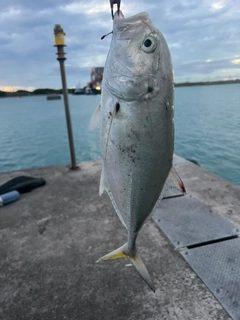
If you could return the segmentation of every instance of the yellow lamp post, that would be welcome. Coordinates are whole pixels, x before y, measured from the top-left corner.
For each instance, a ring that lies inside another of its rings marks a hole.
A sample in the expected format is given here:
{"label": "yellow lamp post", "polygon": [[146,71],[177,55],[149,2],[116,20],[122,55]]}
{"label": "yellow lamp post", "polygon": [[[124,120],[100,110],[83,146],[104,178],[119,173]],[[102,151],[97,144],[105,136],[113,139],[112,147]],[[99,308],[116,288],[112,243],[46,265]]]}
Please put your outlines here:
{"label": "yellow lamp post", "polygon": [[69,143],[71,158],[71,169],[77,169],[75,152],[74,148],[74,144],[72,130],[71,119],[69,107],[68,94],[66,79],[65,69],[64,62],[66,59],[64,50],[65,42],[65,37],[64,39],[65,34],[60,24],[56,24],[54,28],[55,47],[57,47],[57,60],[58,60],[60,64],[60,68],[62,83],[62,87],[64,99],[64,102],[66,118],[68,134]]}

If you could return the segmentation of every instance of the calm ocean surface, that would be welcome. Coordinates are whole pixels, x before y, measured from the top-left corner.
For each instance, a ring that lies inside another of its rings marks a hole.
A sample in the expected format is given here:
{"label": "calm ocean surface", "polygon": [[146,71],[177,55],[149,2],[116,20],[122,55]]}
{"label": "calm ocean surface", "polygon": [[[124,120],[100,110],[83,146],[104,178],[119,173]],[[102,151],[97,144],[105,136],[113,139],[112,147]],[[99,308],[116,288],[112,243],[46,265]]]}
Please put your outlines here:
{"label": "calm ocean surface", "polygon": [[[240,186],[240,84],[203,86],[193,87],[181,87],[175,89],[175,153],[184,158],[197,160],[201,166]],[[70,164],[70,158],[63,100],[47,101],[45,96],[37,97],[10,98],[0,99],[0,172],[37,167],[61,165]],[[88,133],[88,123],[92,113],[99,103],[100,96],[69,96],[77,162],[101,159],[99,143],[98,129]]]}

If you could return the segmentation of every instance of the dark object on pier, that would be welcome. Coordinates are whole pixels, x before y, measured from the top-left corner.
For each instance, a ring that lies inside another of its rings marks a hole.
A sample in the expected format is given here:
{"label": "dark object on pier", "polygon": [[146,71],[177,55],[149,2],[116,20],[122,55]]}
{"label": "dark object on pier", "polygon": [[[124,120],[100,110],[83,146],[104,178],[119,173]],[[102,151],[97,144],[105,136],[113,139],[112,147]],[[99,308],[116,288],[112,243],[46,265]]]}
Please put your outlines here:
{"label": "dark object on pier", "polygon": [[16,190],[17,191],[21,194],[21,193],[25,193],[29,192],[34,189],[41,186],[44,186],[46,183],[45,179],[41,178],[35,178],[27,176],[21,176],[14,178],[9,181],[1,186],[0,187],[0,194],[8,193],[8,192]]}
{"label": "dark object on pier", "polygon": [[191,162],[195,164],[196,165],[201,166],[197,160],[190,159],[186,159],[186,160]]}

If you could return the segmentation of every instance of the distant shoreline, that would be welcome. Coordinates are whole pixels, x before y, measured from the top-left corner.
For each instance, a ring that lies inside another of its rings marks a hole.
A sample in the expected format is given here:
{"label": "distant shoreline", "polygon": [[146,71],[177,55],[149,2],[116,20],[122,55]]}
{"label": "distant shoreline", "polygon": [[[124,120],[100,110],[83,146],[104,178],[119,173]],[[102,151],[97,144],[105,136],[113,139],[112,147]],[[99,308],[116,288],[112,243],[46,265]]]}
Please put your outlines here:
{"label": "distant shoreline", "polygon": [[[14,92],[10,92],[0,91],[0,98],[13,97],[18,97],[35,96],[39,96],[53,94],[62,94],[62,89],[56,90],[54,89],[45,88],[41,89],[37,89],[33,91],[21,90],[19,90]],[[68,93],[74,93],[74,90],[76,89],[68,89]]]}
{"label": "distant shoreline", "polygon": [[[62,89],[57,90],[53,89],[46,88],[42,89],[37,89],[33,91],[19,90],[14,92],[10,92],[0,91],[0,98],[13,97],[34,96],[44,95],[53,94],[62,94]],[[201,86],[217,85],[232,84],[238,84],[240,83],[240,79],[235,79],[237,80],[225,80],[217,81],[197,82],[193,82],[175,83],[174,86],[177,87]],[[68,89],[68,93],[70,94],[74,94],[75,89]]]}
{"label": "distant shoreline", "polygon": [[215,85],[232,84],[236,84],[240,83],[240,79],[235,79],[237,80],[227,80],[215,81],[199,82],[189,82],[179,83],[175,83],[175,87],[179,87],[192,86],[202,86]]}

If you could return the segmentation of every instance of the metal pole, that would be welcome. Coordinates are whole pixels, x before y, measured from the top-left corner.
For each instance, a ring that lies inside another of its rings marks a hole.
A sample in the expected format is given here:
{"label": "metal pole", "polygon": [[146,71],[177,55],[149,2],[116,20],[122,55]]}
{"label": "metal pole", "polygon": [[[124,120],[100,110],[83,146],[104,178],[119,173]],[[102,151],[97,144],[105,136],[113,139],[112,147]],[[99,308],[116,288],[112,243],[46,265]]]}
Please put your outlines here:
{"label": "metal pole", "polygon": [[58,60],[60,64],[60,68],[62,83],[62,87],[64,99],[65,112],[67,125],[69,143],[71,159],[71,169],[78,169],[77,165],[76,164],[76,159],[74,147],[74,143],[72,131],[71,119],[69,107],[68,94],[66,78],[64,62],[66,59],[64,49],[65,44],[64,41],[64,37],[65,33],[64,33],[62,28],[61,25],[57,24],[54,28],[55,42],[55,47],[57,47],[57,60]]}

